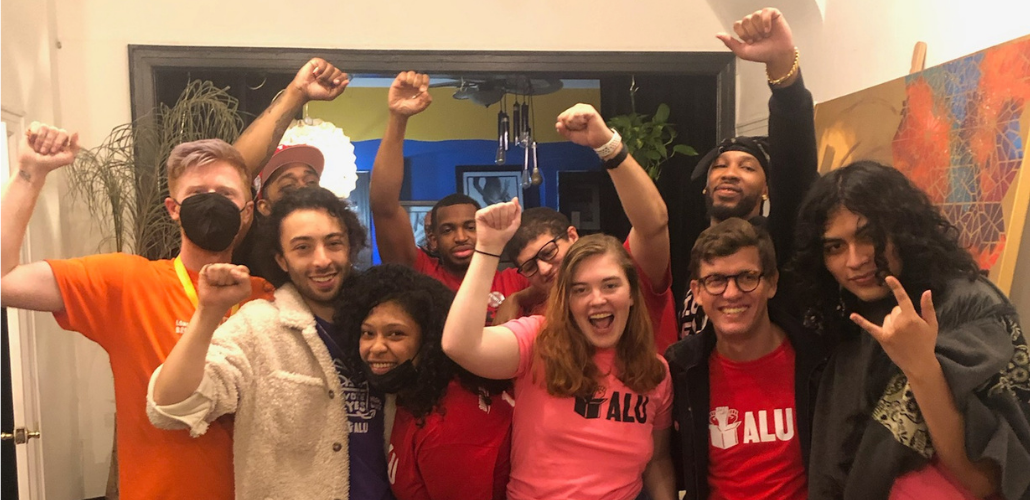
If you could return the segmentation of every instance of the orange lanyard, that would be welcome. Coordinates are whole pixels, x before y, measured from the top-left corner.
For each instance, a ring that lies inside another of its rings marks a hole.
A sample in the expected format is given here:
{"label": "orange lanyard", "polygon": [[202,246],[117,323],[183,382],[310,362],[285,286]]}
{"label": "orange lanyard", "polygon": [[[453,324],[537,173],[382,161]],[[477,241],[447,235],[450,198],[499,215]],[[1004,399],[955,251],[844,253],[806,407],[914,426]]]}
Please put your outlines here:
{"label": "orange lanyard", "polygon": [[[198,304],[198,296],[195,288],[184,265],[181,260],[181,257],[177,256],[174,260],[174,266],[178,277],[188,298],[194,307],[197,308]],[[230,316],[236,313],[240,306],[238,303],[231,308],[229,314]]]}

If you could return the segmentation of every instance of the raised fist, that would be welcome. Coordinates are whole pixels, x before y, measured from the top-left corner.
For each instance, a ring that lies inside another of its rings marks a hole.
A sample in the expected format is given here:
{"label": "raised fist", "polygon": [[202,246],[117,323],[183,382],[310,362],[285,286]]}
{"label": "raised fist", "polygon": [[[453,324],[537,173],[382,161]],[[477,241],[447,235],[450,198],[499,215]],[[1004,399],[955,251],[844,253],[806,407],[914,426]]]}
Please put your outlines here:
{"label": "raised fist", "polygon": [[317,57],[312,59],[300,69],[291,84],[305,95],[308,100],[321,100],[328,101],[334,99],[343,93],[350,81],[348,75],[323,59]]}
{"label": "raised fist", "polygon": [[495,254],[499,254],[503,251],[504,247],[520,226],[522,210],[517,197],[508,202],[498,203],[481,209],[476,212],[476,235],[477,239],[476,248],[484,252]]}
{"label": "raised fist", "polygon": [[198,304],[213,310],[226,311],[249,297],[252,291],[248,267],[224,263],[205,265],[200,272],[197,289],[198,299]]}
{"label": "raised fist", "polygon": [[429,76],[412,71],[399,73],[391,85],[388,94],[388,106],[391,113],[406,117],[410,117],[423,111],[431,104],[432,99],[428,91]]}
{"label": "raised fist", "polygon": [[39,123],[34,121],[27,130],[19,151],[19,169],[29,176],[36,175],[44,176],[51,171],[73,162],[80,148],[78,144],[78,134],[70,134],[62,129]]}
{"label": "raised fist", "polygon": [[580,103],[573,106],[560,114],[555,125],[556,130],[567,139],[576,144],[597,148],[604,146],[612,137],[613,133],[604,122],[600,115],[592,105]]}
{"label": "raised fist", "polygon": [[793,65],[795,45],[790,28],[785,18],[777,8],[764,8],[749,15],[734,23],[734,31],[739,40],[726,33],[720,33],[716,35],[737,57],[749,61],[765,63],[770,66],[770,74],[773,78],[787,74]]}

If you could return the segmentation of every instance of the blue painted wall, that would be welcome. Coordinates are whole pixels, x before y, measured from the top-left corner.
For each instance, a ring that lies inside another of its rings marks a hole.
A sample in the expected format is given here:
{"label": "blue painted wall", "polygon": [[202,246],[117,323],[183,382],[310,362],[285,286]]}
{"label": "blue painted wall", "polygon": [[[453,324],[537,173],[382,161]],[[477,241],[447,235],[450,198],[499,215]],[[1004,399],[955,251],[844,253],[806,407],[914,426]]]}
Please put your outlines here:
{"label": "blue painted wall", "polygon": [[[406,140],[404,153],[411,163],[411,200],[437,200],[456,191],[454,167],[458,165],[493,165],[496,152],[496,142],[488,140],[454,140],[429,142]],[[600,168],[600,161],[591,149],[568,142],[538,144],[538,160],[543,183],[539,188],[540,205],[558,209],[557,172],[565,170],[591,170]],[[371,171],[380,139],[354,142],[358,171]],[[524,156],[524,149],[517,146],[509,149],[506,165],[521,166]]]}

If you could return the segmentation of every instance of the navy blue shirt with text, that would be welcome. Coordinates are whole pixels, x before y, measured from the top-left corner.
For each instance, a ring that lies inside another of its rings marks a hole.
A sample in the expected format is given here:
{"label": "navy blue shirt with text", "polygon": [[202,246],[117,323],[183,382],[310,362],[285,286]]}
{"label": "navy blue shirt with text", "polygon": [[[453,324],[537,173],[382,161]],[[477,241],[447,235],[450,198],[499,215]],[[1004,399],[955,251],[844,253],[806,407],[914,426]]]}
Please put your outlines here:
{"label": "navy blue shirt with text", "polygon": [[346,405],[349,425],[350,498],[357,500],[394,500],[387,475],[387,466],[384,448],[384,395],[370,388],[366,381],[356,385],[348,377],[342,361],[342,351],[327,333],[335,329],[333,324],[316,317],[317,329],[331,356],[335,365],[343,391],[343,399]]}

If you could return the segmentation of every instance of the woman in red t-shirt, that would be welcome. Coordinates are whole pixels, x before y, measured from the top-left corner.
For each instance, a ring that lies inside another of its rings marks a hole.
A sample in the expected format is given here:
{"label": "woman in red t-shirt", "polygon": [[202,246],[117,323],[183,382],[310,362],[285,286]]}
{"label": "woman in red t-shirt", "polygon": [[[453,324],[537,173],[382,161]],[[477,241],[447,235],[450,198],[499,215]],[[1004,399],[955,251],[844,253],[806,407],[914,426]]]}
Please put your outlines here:
{"label": "woman in red t-shirt", "polygon": [[[388,475],[394,495],[400,500],[434,500],[467,498],[504,499],[508,480],[513,400],[505,391],[511,383],[480,378],[461,368],[443,353],[440,342],[443,326],[455,293],[436,280],[402,265],[384,265],[372,268],[352,280],[340,295],[335,320],[342,338],[338,340],[357,382],[364,380],[396,401],[396,412],[387,448]],[[388,402],[387,424],[390,419]]]}

